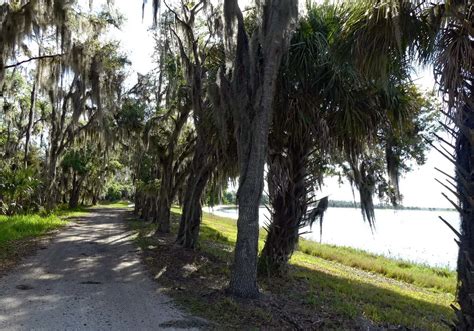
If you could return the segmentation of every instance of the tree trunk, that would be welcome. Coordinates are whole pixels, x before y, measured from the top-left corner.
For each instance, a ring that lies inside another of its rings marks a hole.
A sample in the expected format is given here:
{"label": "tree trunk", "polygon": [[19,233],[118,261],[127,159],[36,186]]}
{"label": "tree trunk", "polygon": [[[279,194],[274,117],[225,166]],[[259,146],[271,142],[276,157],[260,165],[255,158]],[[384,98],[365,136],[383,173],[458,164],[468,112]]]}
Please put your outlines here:
{"label": "tree trunk", "polygon": [[474,235],[474,204],[473,200],[474,194],[474,143],[473,139],[474,129],[474,115],[472,110],[466,105],[462,108],[461,120],[461,125],[465,128],[459,131],[456,141],[456,157],[457,179],[457,186],[460,198],[461,235],[459,239],[459,252],[457,265],[458,277],[458,281],[457,300],[460,306],[461,310],[456,312],[457,318],[456,330],[474,330]]}
{"label": "tree trunk", "polygon": [[170,217],[171,202],[167,193],[160,197],[158,205],[157,214],[158,224],[157,233],[170,233],[171,230]]}
{"label": "tree trunk", "polygon": [[69,203],[69,208],[73,209],[78,207],[79,204],[80,194],[81,185],[83,181],[83,178],[77,178],[77,174],[74,172],[72,184],[72,188]]}
{"label": "tree trunk", "polygon": [[156,223],[158,218],[158,197],[154,196],[150,198],[150,202],[151,206],[150,205],[151,211],[151,213],[152,221]]}
{"label": "tree trunk", "polygon": [[[233,269],[229,286],[229,291],[235,296],[247,298],[254,298],[258,296],[259,292],[257,284],[257,265],[258,243],[259,229],[258,216],[259,204],[263,187],[263,181],[259,181],[259,176],[263,176],[263,165],[261,170],[253,171],[255,176],[247,176],[246,181],[241,183],[239,187],[239,217],[237,223],[238,230]],[[249,164],[254,165],[260,162],[252,160]],[[258,160],[258,156],[254,157]]]}
{"label": "tree trunk", "polygon": [[36,80],[33,84],[32,89],[30,100],[30,109],[28,119],[28,123],[26,133],[25,143],[24,158],[24,166],[26,169],[28,160],[29,146],[31,132],[33,124],[34,113],[36,97]]}
{"label": "tree trunk", "polygon": [[145,193],[144,193],[141,191],[136,191],[134,199],[135,204],[134,209],[134,214],[142,218],[145,201],[144,202],[145,197]]}
{"label": "tree trunk", "polygon": [[[272,208],[272,217],[264,247],[261,253],[259,261],[259,272],[268,276],[282,274],[286,271],[289,260],[296,247],[299,237],[299,229],[303,224],[307,209],[306,167],[308,152],[307,144],[301,139],[297,140],[290,137],[290,142],[285,150],[287,151],[286,156],[279,155],[270,155],[269,160],[268,183],[269,189],[270,201]],[[277,152],[283,149],[276,149]],[[300,135],[294,135],[295,138]]]}
{"label": "tree trunk", "polygon": [[134,215],[138,215],[140,210],[140,194],[137,190],[137,192],[135,192],[134,201],[134,212],[133,210]]}
{"label": "tree trunk", "polygon": [[50,154],[48,162],[47,175],[47,181],[48,185],[46,189],[46,209],[49,211],[53,209],[56,202],[56,192],[57,194],[56,185],[56,173],[57,155],[50,149]]}
{"label": "tree trunk", "polygon": [[233,270],[229,287],[229,292],[238,297],[253,298],[260,296],[257,284],[257,267],[259,224],[259,207],[264,184],[264,167],[266,155],[273,97],[272,93],[275,89],[266,89],[259,101],[259,106],[255,117],[248,127],[243,127],[239,130],[237,139],[239,148],[239,188],[237,194],[239,209],[239,216],[237,222],[238,229]]}
{"label": "tree trunk", "polygon": [[234,116],[236,140],[238,145],[239,169],[240,174],[238,195],[239,213],[237,224],[238,230],[234,266],[229,287],[229,291],[235,296],[253,298],[258,296],[257,275],[258,237],[259,230],[258,213],[263,187],[264,166],[266,157],[269,130],[272,117],[273,101],[275,93],[277,76],[283,53],[286,52],[290,24],[293,19],[293,15],[297,15],[297,0],[265,0],[262,10],[263,20],[255,37],[250,44],[246,33],[242,14],[236,0],[226,0],[223,5],[227,25],[226,33],[236,31],[237,36],[231,35],[226,37],[236,39],[234,71],[231,83],[231,99],[226,103],[233,103],[232,107]]}
{"label": "tree trunk", "polygon": [[173,159],[170,157],[166,162],[161,175],[161,179],[158,202],[157,213],[157,222],[158,224],[157,233],[169,233],[171,229],[170,218],[170,212],[173,196],[172,198],[173,182],[173,170],[172,163]]}
{"label": "tree trunk", "polygon": [[61,178],[60,182],[62,186],[61,194],[62,198],[62,202],[63,204],[67,204],[68,202],[68,177],[66,172],[63,172]]}
{"label": "tree trunk", "polygon": [[141,217],[146,223],[149,220],[150,216],[150,202],[151,198],[147,195],[149,194],[145,194],[145,196],[143,199],[143,205]]}
{"label": "tree trunk", "polygon": [[184,202],[185,198],[184,196],[185,194],[185,189],[184,191],[182,187],[181,187],[178,189],[177,198],[179,206],[183,207]]}
{"label": "tree trunk", "polygon": [[192,171],[188,179],[183,204],[182,217],[181,215],[179,230],[176,242],[185,248],[190,249],[195,249],[198,240],[200,227],[202,216],[202,208],[201,201],[203,193],[211,173],[211,166],[202,163],[207,162],[205,153],[200,147],[204,148],[204,144],[199,144],[202,146],[197,146],[193,160]]}
{"label": "tree trunk", "polygon": [[51,90],[50,93],[50,100],[52,105],[51,114],[51,127],[49,137],[50,135],[50,142],[48,154],[47,170],[46,181],[47,185],[46,192],[46,209],[49,211],[53,209],[56,202],[56,195],[57,191],[56,180],[56,169],[59,156],[59,142],[60,136],[59,129],[57,123],[57,117],[58,115],[57,108],[54,106],[56,101]]}

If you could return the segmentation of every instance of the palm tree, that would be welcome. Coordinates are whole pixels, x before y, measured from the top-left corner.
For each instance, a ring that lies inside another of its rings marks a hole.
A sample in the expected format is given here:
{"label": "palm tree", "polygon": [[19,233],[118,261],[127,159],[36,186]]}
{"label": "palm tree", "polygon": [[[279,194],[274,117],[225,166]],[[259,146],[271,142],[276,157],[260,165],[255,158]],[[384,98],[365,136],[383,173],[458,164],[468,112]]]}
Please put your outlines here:
{"label": "palm tree", "polygon": [[360,11],[366,11],[366,15],[348,18],[346,31],[351,31],[349,39],[354,44],[350,48],[353,55],[362,61],[360,64],[362,68],[372,65],[378,68],[380,72],[386,72],[391,58],[398,56],[433,64],[435,77],[448,109],[446,114],[456,129],[446,128],[455,137],[455,157],[445,154],[455,165],[456,176],[447,178],[455,182],[449,189],[458,197],[459,203],[452,202],[461,215],[461,232],[455,231],[459,238],[458,273],[458,283],[457,300],[461,309],[456,308],[456,321],[451,325],[453,329],[464,330],[474,330],[474,281],[473,277],[474,271],[474,216],[472,198],[474,196],[472,171],[474,165],[472,132],[473,128],[473,75],[474,51],[473,38],[474,4],[468,0],[448,0],[435,3],[421,1],[417,4],[407,1],[374,1],[359,2]]}
{"label": "palm tree", "polygon": [[[412,157],[424,152],[422,138],[414,139],[420,131],[408,129],[419,114],[421,97],[407,81],[406,72],[401,64],[394,66],[399,70],[390,73],[388,82],[379,78],[384,84],[380,86],[360,72],[350,56],[340,50],[345,42],[342,26],[352,7],[327,5],[309,6],[307,15],[301,20],[299,28],[293,37],[287,60],[281,69],[278,86],[274,119],[269,139],[268,182],[272,218],[268,228],[268,235],[260,257],[260,270],[270,274],[280,273],[286,269],[287,262],[296,246],[300,228],[313,222],[324,213],[327,199],[315,200],[314,193],[325,174],[324,170],[328,163],[343,163],[346,174],[359,191],[363,215],[372,227],[374,220],[373,194],[378,190],[379,195],[388,195],[393,203],[397,203],[400,197],[398,190],[398,177],[403,164],[401,157]],[[418,146],[417,153],[406,153],[414,145]],[[390,179],[384,173],[387,169]]]}
{"label": "palm tree", "polygon": [[455,139],[455,158],[446,156],[455,163],[457,196],[459,204],[452,203],[459,212],[461,217],[461,230],[458,234],[459,240],[459,250],[457,268],[458,274],[458,283],[457,300],[461,309],[456,311],[456,320],[452,327],[459,330],[474,330],[474,204],[473,200],[474,194],[474,134],[474,40],[474,4],[470,1],[447,1],[444,4],[430,8],[430,12],[440,11],[443,15],[439,17],[441,23],[437,30],[434,55],[434,72],[441,91],[444,95],[448,108],[447,115],[457,129],[450,132]]}

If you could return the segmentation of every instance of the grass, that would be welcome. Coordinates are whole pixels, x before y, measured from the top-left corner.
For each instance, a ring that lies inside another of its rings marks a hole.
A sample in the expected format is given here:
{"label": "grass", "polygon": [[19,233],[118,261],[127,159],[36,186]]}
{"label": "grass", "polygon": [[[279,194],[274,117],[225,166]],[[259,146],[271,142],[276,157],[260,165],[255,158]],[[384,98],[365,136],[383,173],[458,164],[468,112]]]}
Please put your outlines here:
{"label": "grass", "polygon": [[[294,328],[296,324],[303,328],[341,329],[359,327],[366,328],[364,323],[371,323],[382,327],[401,326],[417,329],[440,330],[448,329],[441,320],[452,320],[454,314],[449,306],[454,302],[455,274],[445,269],[428,267],[390,259],[349,248],[330,246],[302,240],[292,259],[288,275],[284,279],[263,278],[258,282],[267,298],[256,303],[240,302],[222,293],[227,285],[236,237],[236,224],[234,220],[204,213],[200,237],[200,247],[194,258],[183,258],[184,251],[172,247],[172,239],[169,246],[158,244],[154,238],[146,234],[154,231],[153,226],[133,221],[133,226],[140,232],[137,241],[144,251],[145,262],[154,270],[159,281],[168,285],[172,296],[193,313],[217,322],[220,326]],[[265,234],[262,230],[258,248],[263,248]],[[175,207],[172,213],[177,220],[180,211]],[[219,293],[210,295],[213,289]],[[189,276],[182,275],[190,272]],[[173,228],[176,232],[176,223]]]}
{"label": "grass", "polygon": [[348,247],[340,247],[313,242],[306,240],[300,240],[298,251],[307,255],[321,258],[325,260],[334,261],[338,262],[344,265],[379,274],[394,279],[423,287],[435,289],[445,292],[454,294],[456,287],[456,273],[446,268],[435,268],[424,265],[393,259],[359,250]]}
{"label": "grass", "polygon": [[85,216],[88,212],[88,208],[84,207],[80,207],[73,209],[68,209],[64,206],[59,206],[50,214],[43,213],[22,215],[16,215],[10,216],[0,215],[0,247],[4,246],[11,242],[27,238],[31,238],[40,236],[48,232],[64,226],[68,223],[67,219],[72,218]]}
{"label": "grass", "polygon": [[104,201],[97,205],[92,207],[90,207],[90,209],[109,208],[113,209],[120,208],[128,208],[130,204],[130,201],[126,201],[125,200],[121,201],[109,202]]}
{"label": "grass", "polygon": [[65,206],[59,206],[54,210],[52,214],[34,214],[24,215],[4,216],[0,215],[0,247],[5,245],[9,242],[22,239],[40,236],[50,231],[61,227],[67,224],[67,219],[69,218],[85,216],[91,209],[98,208],[128,208],[129,202],[127,201],[117,201],[119,202],[107,203],[102,203],[99,205],[92,207],[81,206],[73,209],[69,209]]}
{"label": "grass", "polygon": [[60,206],[55,209],[52,214],[56,216],[64,219],[76,217],[81,217],[87,215],[90,211],[88,207],[84,206],[80,206],[76,208],[71,209],[66,206],[68,205],[63,205],[65,206]]}
{"label": "grass", "polygon": [[[353,248],[322,244],[304,239],[300,239],[299,246],[293,260],[297,260],[302,254],[320,258],[324,260],[333,261],[340,263],[346,266],[352,267],[382,275],[397,280],[427,288],[433,289],[448,293],[454,294],[456,287],[456,273],[446,268],[436,268],[400,260],[392,259]],[[216,230],[230,243],[234,243],[236,239],[236,224],[235,220],[204,213],[204,224]],[[264,241],[266,235],[265,231],[260,231],[259,249],[262,249]],[[174,212],[179,213],[179,209],[173,209]]]}
{"label": "grass", "polygon": [[403,282],[393,281],[381,276],[374,276],[355,268],[348,267],[337,263],[297,252],[292,259],[292,264],[299,267],[293,277],[304,279],[308,284],[310,289],[307,293],[319,299],[312,303],[316,308],[323,302],[331,306],[333,311],[348,317],[355,318],[359,316],[364,316],[378,324],[402,325],[410,328],[436,330],[446,329],[441,320],[452,320],[453,314],[450,305],[454,300],[454,295],[407,284]]}
{"label": "grass", "polygon": [[6,245],[8,242],[29,237],[34,237],[45,234],[45,233],[63,226],[68,222],[56,215],[43,216],[37,215],[16,215],[14,216],[0,216],[0,247]]}

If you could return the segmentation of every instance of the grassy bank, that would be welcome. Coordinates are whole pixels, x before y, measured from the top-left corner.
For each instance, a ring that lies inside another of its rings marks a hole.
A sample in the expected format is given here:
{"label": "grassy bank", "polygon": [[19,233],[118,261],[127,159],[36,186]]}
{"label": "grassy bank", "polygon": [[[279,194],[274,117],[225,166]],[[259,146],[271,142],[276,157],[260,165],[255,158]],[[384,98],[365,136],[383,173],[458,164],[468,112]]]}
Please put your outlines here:
{"label": "grassy bank", "polygon": [[[143,251],[145,262],[150,268],[159,282],[167,287],[170,295],[193,313],[207,318],[218,323],[219,327],[261,327],[317,329],[322,328],[366,328],[368,324],[387,327],[399,325],[417,329],[442,330],[446,329],[441,319],[452,320],[453,314],[449,306],[454,300],[455,274],[446,270],[426,267],[388,259],[348,248],[343,248],[302,241],[299,249],[292,258],[288,276],[283,279],[260,279],[259,283],[265,296],[261,301],[239,301],[227,296],[224,290],[227,285],[236,237],[236,221],[204,213],[199,250],[195,252],[184,251],[173,246],[173,235],[162,238],[151,237],[154,225],[146,225],[138,221],[131,224],[139,233],[137,240]],[[178,220],[179,209],[173,209],[173,219]],[[261,233],[259,245],[263,247],[265,233]]]}
{"label": "grassy bank", "polygon": [[454,294],[456,286],[456,273],[445,268],[434,268],[427,266],[388,258],[348,247],[339,247],[331,245],[320,244],[306,240],[301,240],[299,246],[298,251],[307,255],[319,257],[325,260],[334,261],[338,262],[344,265],[379,274],[387,277],[423,287],[435,289],[445,292]]}
{"label": "grassy bank", "polygon": [[[454,294],[456,286],[456,273],[445,268],[435,268],[427,266],[389,258],[379,255],[372,254],[364,251],[348,247],[340,247],[332,245],[322,244],[312,241],[301,239],[297,251],[293,259],[295,261],[299,260],[303,256],[307,255],[321,258],[325,260],[338,262],[346,266],[352,267],[374,273],[405,282],[427,288],[435,289],[444,292]],[[204,220],[204,224],[216,229],[230,242],[235,242],[236,238],[235,220],[224,218],[210,214],[205,214]],[[264,240],[266,235],[265,231],[261,230],[260,235],[260,250],[263,246]],[[173,211],[179,213],[178,208]]]}

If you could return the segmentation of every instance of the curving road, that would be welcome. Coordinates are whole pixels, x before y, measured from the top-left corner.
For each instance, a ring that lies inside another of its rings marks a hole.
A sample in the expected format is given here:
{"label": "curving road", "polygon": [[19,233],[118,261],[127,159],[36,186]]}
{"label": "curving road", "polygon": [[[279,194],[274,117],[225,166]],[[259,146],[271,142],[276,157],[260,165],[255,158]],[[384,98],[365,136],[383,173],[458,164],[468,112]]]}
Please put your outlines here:
{"label": "curving road", "polygon": [[56,236],[51,244],[45,249],[39,250],[37,255],[25,259],[23,263],[7,275],[0,279],[0,330],[147,330],[170,329],[191,329],[204,326],[203,321],[186,315],[175,307],[168,296],[160,293],[158,287],[149,277],[140,260],[137,249],[132,241],[132,233],[125,228],[124,219],[127,212],[122,210],[102,209],[94,212],[81,220],[73,222]]}

